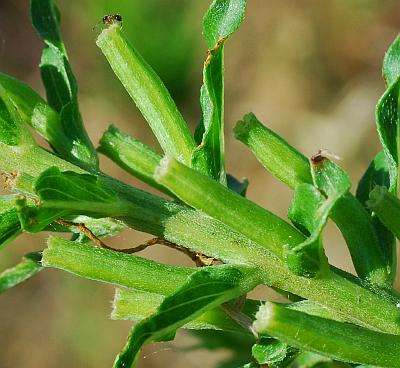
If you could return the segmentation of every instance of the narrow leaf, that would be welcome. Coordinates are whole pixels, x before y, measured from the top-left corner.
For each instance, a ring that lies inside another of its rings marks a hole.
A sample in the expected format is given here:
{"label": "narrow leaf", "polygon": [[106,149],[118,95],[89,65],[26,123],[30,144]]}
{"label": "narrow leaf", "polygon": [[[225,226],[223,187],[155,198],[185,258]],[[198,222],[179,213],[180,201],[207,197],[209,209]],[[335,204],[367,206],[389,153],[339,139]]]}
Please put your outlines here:
{"label": "narrow leaf", "polygon": [[145,343],[152,341],[156,341],[176,331],[176,329],[199,316],[206,311],[211,309],[235,297],[243,294],[252,289],[257,284],[250,269],[228,266],[210,267],[204,268],[192,274],[184,285],[173,294],[165,298],[154,315],[136,325],[133,329],[123,350],[118,356],[114,364],[115,368],[124,367],[131,367],[137,360],[139,351]]}
{"label": "narrow leaf", "polygon": [[54,149],[65,157],[73,159],[71,152],[71,144],[65,135],[58,115],[34,90],[24,83],[10,76],[0,73],[0,83],[4,88],[15,106],[23,121],[31,126],[43,137],[48,141]]}
{"label": "narrow leaf", "polygon": [[[113,308],[111,316],[112,319],[120,320],[120,319],[138,322],[143,320],[149,317],[156,312],[157,308],[165,298],[165,295],[145,292],[137,290],[130,290],[117,288],[113,303]],[[217,307],[204,313],[200,316],[184,325],[183,328],[201,330],[199,329],[222,330],[231,332],[251,334],[246,330],[225,314],[221,308]],[[254,316],[260,304],[259,301],[247,299],[245,304],[241,312],[250,318]]]}
{"label": "narrow leaf", "polygon": [[387,288],[391,288],[391,282],[386,263],[380,247],[378,239],[368,214],[361,204],[348,192],[350,185],[350,180],[347,174],[337,165],[330,160],[320,155],[313,157],[311,167],[314,182],[318,189],[324,193],[329,197],[336,198],[337,204],[332,209],[332,218],[339,227],[346,241],[355,267],[358,275],[363,278],[376,285]]}
{"label": "narrow leaf", "polygon": [[65,48],[62,41],[59,26],[60,19],[58,10],[52,0],[31,0],[31,11],[32,21],[39,35],[47,45],[43,52],[40,66],[42,78],[46,91],[48,101],[51,107],[55,109],[60,115],[60,119],[64,134],[68,137],[70,144],[70,153],[67,158],[72,155],[75,159],[74,162],[89,169],[91,168],[95,170],[98,168],[98,159],[97,154],[85,130],[79,110],[77,96],[77,84],[69,63]]}
{"label": "narrow leaf", "polygon": [[267,334],[298,348],[318,353],[342,361],[353,363],[376,365],[380,367],[396,367],[400,365],[400,336],[392,335],[373,331],[362,327],[309,315],[304,313],[288,309],[273,303],[265,303],[256,314],[256,320],[253,326],[255,330],[261,334]]}
{"label": "narrow leaf", "polygon": [[289,363],[293,361],[298,353],[297,349],[292,348],[285,343],[270,337],[262,337],[259,342],[252,347],[252,354],[256,361],[261,365],[267,365],[272,368],[282,368],[288,366]]}
{"label": "narrow leaf", "polygon": [[30,146],[34,144],[34,140],[26,126],[23,121],[21,116],[15,107],[9,95],[6,90],[0,82],[0,141],[6,145],[11,146]]}
{"label": "narrow leaf", "polygon": [[113,216],[122,216],[127,209],[121,202],[113,190],[107,189],[99,184],[99,178],[93,175],[85,174],[79,174],[69,171],[61,172],[57,167],[52,167],[43,172],[35,181],[34,190],[43,202],[42,207],[44,208],[62,210],[81,211],[92,214],[95,216],[104,217],[104,215]]}
{"label": "narrow leaf", "polygon": [[395,196],[389,192],[386,187],[382,186],[377,186],[370,192],[370,198],[367,202],[368,207],[376,214],[381,222],[385,226],[400,240],[400,200]]}
{"label": "narrow leaf", "polygon": [[3,271],[0,275],[0,294],[22,282],[39,272],[42,268],[40,261],[41,261],[41,255],[38,253],[31,253],[26,255],[20,263],[14,267]]}
{"label": "narrow leaf", "polygon": [[396,80],[390,85],[379,101],[376,108],[376,117],[377,129],[384,153],[385,154],[389,171],[390,185],[390,191],[393,193],[397,193],[398,178],[398,147],[399,115],[399,103],[400,81],[400,76],[398,76]]}
{"label": "narrow leaf", "polygon": [[226,40],[240,25],[244,17],[246,5],[246,0],[214,0],[205,16],[203,24],[203,33],[205,37],[209,48],[207,58],[204,64],[203,77],[203,84],[201,88],[200,99],[202,111],[202,118],[196,132],[198,147],[193,151],[192,165],[201,172],[226,185],[226,179],[224,158],[224,44]]}
{"label": "narrow leaf", "polygon": [[97,44],[105,55],[112,69],[136,104],[152,130],[165,153],[167,153],[184,163],[190,165],[192,151],[194,147],[194,142],[187,125],[165,86],[152,68],[148,65],[134,48],[130,44],[118,25],[115,24],[104,29],[97,39]]}
{"label": "narrow leaf", "polygon": [[378,237],[379,243],[390,277],[391,282],[395,281],[397,262],[396,249],[396,241],[393,233],[384,226],[376,215],[367,208],[367,204],[371,191],[377,186],[383,186],[389,189],[390,185],[389,169],[386,157],[383,151],[380,151],[375,157],[361,179],[358,185],[356,195],[357,199],[366,207],[371,218],[372,224]]}
{"label": "narrow leaf", "polygon": [[8,196],[0,196],[0,250],[21,233],[21,227],[20,223],[15,206],[15,195],[10,195]]}
{"label": "narrow leaf", "polygon": [[296,274],[308,277],[314,277],[328,268],[328,263],[323,249],[321,236],[329,215],[340,195],[324,198],[318,190],[314,186],[307,184],[302,184],[296,187],[291,204],[287,215],[296,226],[306,232],[309,237],[303,242],[294,246],[286,246],[286,259],[289,269]]}
{"label": "narrow leaf", "polygon": [[400,35],[398,35],[386,53],[384,58],[383,65],[383,75],[386,82],[387,86],[389,86],[396,81],[396,80],[400,75]]}

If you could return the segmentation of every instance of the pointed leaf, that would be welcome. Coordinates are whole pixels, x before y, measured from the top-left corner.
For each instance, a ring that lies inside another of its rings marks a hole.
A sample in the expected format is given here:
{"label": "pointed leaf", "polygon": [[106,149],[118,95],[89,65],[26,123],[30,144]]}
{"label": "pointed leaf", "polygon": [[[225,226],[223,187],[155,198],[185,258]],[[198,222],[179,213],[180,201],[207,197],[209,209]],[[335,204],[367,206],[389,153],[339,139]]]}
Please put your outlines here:
{"label": "pointed leaf", "polygon": [[314,277],[320,272],[327,269],[328,265],[326,257],[323,250],[321,238],[323,230],[333,207],[340,196],[332,196],[325,199],[321,194],[314,186],[307,184],[302,184],[296,187],[291,205],[288,212],[288,216],[297,227],[306,232],[309,237],[303,242],[294,246],[285,246],[286,256],[286,261],[290,270],[296,274],[308,277]]}
{"label": "pointed leaf", "polygon": [[252,354],[256,361],[261,365],[265,364],[272,368],[281,368],[285,367],[295,358],[298,353],[297,349],[293,349],[285,343],[270,337],[262,337],[259,342],[252,347]]}
{"label": "pointed leaf", "polygon": [[23,259],[19,264],[12,268],[6,270],[0,273],[0,294],[8,289],[13,287],[31,277],[40,271],[42,268],[40,261],[41,261],[41,257],[40,253],[31,253],[26,255],[25,255]]}
{"label": "pointed leaf", "polygon": [[[120,319],[138,322],[143,320],[149,317],[156,312],[157,307],[161,304],[166,295],[145,292],[138,290],[130,290],[117,288],[113,303],[113,308],[111,316],[112,319],[120,320]],[[200,316],[184,325],[182,328],[200,330],[200,329],[221,330],[245,334],[251,334],[245,329],[225,314],[221,308],[217,307],[204,313]],[[241,312],[252,318],[257,310],[260,302],[255,300],[247,300]]]}
{"label": "pointed leaf", "polygon": [[159,307],[154,315],[136,325],[129,336],[127,344],[124,349],[118,356],[114,364],[116,368],[131,367],[137,359],[139,351],[145,343],[152,341],[156,341],[165,336],[176,331],[176,329],[199,316],[206,311],[211,309],[235,297],[243,294],[252,289],[256,283],[251,270],[243,267],[223,266],[215,267],[210,267],[204,268],[191,275],[186,283],[174,293],[166,298]]}
{"label": "pointed leaf", "polygon": [[398,147],[399,115],[400,117],[399,106],[400,79],[400,75],[388,88],[377,104],[376,111],[376,120],[378,133],[387,161],[389,171],[390,183],[390,191],[397,194],[398,177]]}
{"label": "pointed leaf", "polygon": [[224,66],[224,44],[226,40],[240,25],[244,17],[246,5],[246,0],[214,0],[207,13],[204,19],[203,26],[203,32],[209,48],[207,58],[204,64],[203,77],[203,86],[201,87],[200,100],[203,115],[199,127],[197,128],[196,135],[198,147],[194,150],[192,160],[192,165],[201,172],[226,185],[226,178],[224,158]]}
{"label": "pointed leaf", "polygon": [[370,198],[367,202],[368,207],[377,215],[379,219],[385,227],[389,229],[399,240],[400,238],[400,200],[395,196],[389,192],[386,187],[382,186],[377,186],[370,192]]}
{"label": "pointed leaf", "polygon": [[43,137],[48,141],[55,150],[67,158],[73,158],[70,152],[71,148],[71,144],[69,140],[64,134],[58,114],[32,89],[24,83],[10,76],[0,73],[0,83],[4,88],[11,99],[22,119],[26,123],[30,125]]}
{"label": "pointed leaf", "polygon": [[[371,191],[377,186],[383,186],[389,189],[390,185],[389,169],[386,157],[383,151],[380,151],[375,157],[361,179],[358,185],[356,195],[357,199],[366,207]],[[391,281],[394,281],[396,274],[397,261],[396,250],[396,241],[393,233],[384,226],[376,215],[367,208],[370,216],[372,224],[378,237],[379,244],[390,276]]]}
{"label": "pointed leaf", "polygon": [[337,205],[332,208],[332,218],[340,229],[345,239],[351,255],[357,273],[361,278],[366,279],[370,282],[381,287],[391,288],[391,278],[388,272],[387,265],[381,250],[377,236],[369,215],[358,200],[348,192],[351,183],[347,174],[337,165],[322,155],[315,155],[312,160],[312,173],[314,182],[320,191],[329,197],[337,198]]}
{"label": "pointed leaf", "polygon": [[383,75],[386,82],[387,86],[389,86],[396,81],[396,80],[400,75],[400,35],[398,35],[386,53],[383,64]]}
{"label": "pointed leaf", "polygon": [[203,23],[203,32],[209,48],[215,46],[220,39],[229,37],[234,32],[235,32],[243,20],[246,6],[246,0],[214,0],[204,18]]}
{"label": "pointed leaf", "polygon": [[0,196],[0,250],[11,241],[21,233],[21,227],[20,223],[15,206],[15,202],[16,196],[12,195],[7,196]]}
{"label": "pointed leaf", "polygon": [[27,127],[24,123],[20,114],[16,109],[9,95],[6,90],[0,82],[0,142],[1,142],[9,146],[29,146],[34,144],[34,140]]}
{"label": "pointed leaf", "polygon": [[65,48],[62,41],[59,26],[59,14],[53,0],[32,0],[31,5],[31,14],[33,23],[40,36],[47,46],[43,51],[40,65],[42,78],[46,91],[48,101],[51,107],[55,109],[60,115],[60,119],[64,134],[68,137],[71,145],[70,153],[75,158],[75,162],[88,168],[98,169],[98,159],[97,154],[85,130],[79,110],[77,96],[77,84],[69,63]]}

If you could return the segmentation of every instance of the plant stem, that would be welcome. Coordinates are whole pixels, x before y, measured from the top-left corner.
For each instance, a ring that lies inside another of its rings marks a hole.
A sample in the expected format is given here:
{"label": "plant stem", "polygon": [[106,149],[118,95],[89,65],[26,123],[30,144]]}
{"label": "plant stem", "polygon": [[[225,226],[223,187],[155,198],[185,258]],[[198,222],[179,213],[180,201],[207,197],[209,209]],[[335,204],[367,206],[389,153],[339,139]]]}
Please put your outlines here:
{"label": "plant stem", "polygon": [[273,303],[267,303],[261,306],[253,326],[257,332],[270,335],[298,348],[319,353],[340,360],[352,363],[366,364],[389,368],[400,367],[400,336],[385,334],[350,324],[344,323],[309,315],[298,311],[288,309]]}
{"label": "plant stem", "polygon": [[[382,253],[379,242],[369,215],[362,205],[352,194],[348,193],[338,201],[333,209],[331,217],[338,226],[346,241],[356,270],[359,276],[380,287],[391,288],[391,278],[388,272],[388,265]],[[266,127],[252,114],[248,114],[235,126],[235,136],[247,146],[266,169],[283,182],[293,189],[300,184],[304,183],[313,184],[309,161],[298,151],[275,133]]]}
{"label": "plant stem", "polygon": [[114,25],[104,29],[97,39],[97,44],[105,55],[113,70],[149,124],[165,153],[169,154],[186,164],[190,166],[192,152],[195,146],[195,142],[191,135],[187,125],[163,83],[154,71],[131,45],[118,26]]}
{"label": "plant stem", "polygon": [[44,250],[43,255],[42,264],[47,267],[59,268],[86,278],[93,279],[126,287],[166,295],[172,293],[177,288],[182,285],[190,274],[196,271],[196,269],[174,266],[165,265],[140,257],[126,254],[96,247],[86,244],[69,241],[56,237],[50,237],[48,243],[48,247]]}
{"label": "plant stem", "polygon": [[101,138],[98,150],[132,175],[153,187],[170,196],[173,196],[171,192],[163,186],[158,183],[154,180],[153,173],[161,158],[161,156],[143,143],[120,131],[111,125]]}
{"label": "plant stem", "polygon": [[236,193],[228,189],[211,179],[181,164],[172,158],[166,156],[161,162],[154,175],[158,182],[164,185],[182,200],[191,206],[204,212],[243,234],[250,239],[263,246],[271,252],[281,258],[283,257],[283,244],[296,245],[305,240],[303,235],[283,220]]}
{"label": "plant stem", "polygon": [[253,113],[249,113],[241,120],[237,124],[234,129],[235,138],[242,142],[251,150],[262,165],[277,178],[293,189],[298,185],[304,183],[312,184],[312,180],[309,162],[307,158],[290,145],[282,138],[274,132],[263,125],[256,117]]}
{"label": "plant stem", "polygon": [[[261,276],[265,284],[290,292],[326,306],[339,313],[350,315],[356,320],[383,331],[391,333],[400,333],[399,323],[400,313],[393,302],[377,295],[354,283],[332,272],[322,279],[309,279],[293,275],[279,258],[273,255],[264,248],[220,222],[200,212],[179,204],[167,201],[129,186],[106,176],[100,176],[100,185],[104,185],[109,189],[115,190],[120,198],[130,202],[132,210],[129,217],[123,219],[127,225],[140,231],[144,231],[172,242],[232,264],[242,264],[246,263],[260,267]],[[0,156],[0,167],[2,171],[13,172],[16,167],[34,177],[49,166],[58,166],[62,169],[83,172],[79,168],[53,155],[38,147],[34,147],[27,150],[9,146],[0,143],[0,149],[7,154]],[[72,253],[69,262],[73,265],[79,257]],[[65,255],[59,254],[61,258]]]}

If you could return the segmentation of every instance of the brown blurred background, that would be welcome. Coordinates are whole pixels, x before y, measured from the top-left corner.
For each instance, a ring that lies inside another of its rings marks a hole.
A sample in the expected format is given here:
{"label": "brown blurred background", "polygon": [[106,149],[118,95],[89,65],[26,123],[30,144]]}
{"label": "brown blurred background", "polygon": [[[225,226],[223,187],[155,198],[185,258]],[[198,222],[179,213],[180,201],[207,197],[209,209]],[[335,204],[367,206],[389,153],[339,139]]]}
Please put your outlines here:
{"label": "brown blurred background", "polygon": [[[246,176],[250,181],[248,197],[285,218],[291,192],[268,174],[248,151],[233,139],[231,131],[236,121],[249,111],[253,111],[261,120],[308,156],[325,147],[343,158],[341,165],[350,173],[355,185],[379,147],[374,125],[374,107],[384,88],[381,76],[381,65],[384,53],[400,29],[400,4],[398,0],[249,0],[245,23],[226,45],[226,103],[227,165],[229,172],[240,178]],[[156,0],[83,0],[77,1],[59,0],[64,38],[80,88],[80,106],[90,135],[96,143],[110,123],[157,149],[157,144],[149,129],[95,45],[96,31],[91,30],[104,14],[121,13],[124,18],[124,29],[133,43],[161,76],[193,130],[200,116],[198,97],[206,46],[201,36],[201,19],[210,1]],[[23,367],[69,367],[100,368],[111,367],[115,355],[123,345],[131,324],[126,322],[116,322],[109,319],[113,288],[59,271],[46,270],[38,276],[0,296],[0,368]],[[10,74],[26,82],[43,94],[38,68],[42,44],[30,24],[28,0],[0,0],[0,71]],[[175,342],[146,347],[140,367],[211,367],[230,353],[222,350],[210,352],[200,349],[188,353],[187,346],[198,345],[198,340],[192,335],[180,332]],[[31,236],[23,235],[0,254],[0,270],[16,263],[25,252],[44,248],[45,236]],[[336,228],[330,223],[325,235],[330,262],[352,271],[344,243]],[[160,246],[154,251],[145,251],[143,255],[166,262],[190,264],[181,256]],[[148,235],[127,231],[111,241],[114,246],[128,247],[147,239]],[[103,167],[108,173],[137,186],[146,188],[103,157]],[[261,289],[253,296],[264,297],[266,291]]]}

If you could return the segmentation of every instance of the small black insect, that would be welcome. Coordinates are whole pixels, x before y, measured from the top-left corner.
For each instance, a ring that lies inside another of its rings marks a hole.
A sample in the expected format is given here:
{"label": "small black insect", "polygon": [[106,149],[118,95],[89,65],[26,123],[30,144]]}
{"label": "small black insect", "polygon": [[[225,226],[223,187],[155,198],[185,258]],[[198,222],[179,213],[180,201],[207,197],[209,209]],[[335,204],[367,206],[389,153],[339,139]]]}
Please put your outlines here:
{"label": "small black insect", "polygon": [[122,21],[122,16],[118,14],[114,14],[116,15],[105,15],[102,19],[103,24],[109,26],[116,23],[121,23]]}

